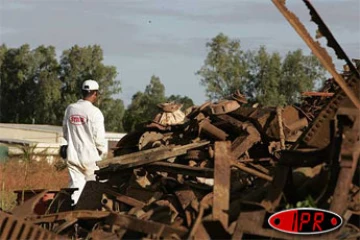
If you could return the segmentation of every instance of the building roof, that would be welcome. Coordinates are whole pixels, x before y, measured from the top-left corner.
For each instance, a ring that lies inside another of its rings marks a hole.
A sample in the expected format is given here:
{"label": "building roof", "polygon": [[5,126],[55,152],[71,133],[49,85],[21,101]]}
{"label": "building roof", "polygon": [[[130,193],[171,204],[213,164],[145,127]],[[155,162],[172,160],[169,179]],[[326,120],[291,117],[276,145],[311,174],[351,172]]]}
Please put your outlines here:
{"label": "building roof", "polygon": [[[26,130],[33,131],[47,132],[58,133],[61,137],[62,135],[62,126],[50,125],[29,124],[22,124],[4,123],[0,123],[0,128],[9,128]],[[126,133],[108,132],[106,132],[106,138],[109,139],[119,139],[126,135]]]}
{"label": "building roof", "polygon": [[22,124],[4,123],[0,123],[0,127],[11,128],[27,130],[50,132],[55,132],[62,133],[62,126],[48,125],[29,124]]}

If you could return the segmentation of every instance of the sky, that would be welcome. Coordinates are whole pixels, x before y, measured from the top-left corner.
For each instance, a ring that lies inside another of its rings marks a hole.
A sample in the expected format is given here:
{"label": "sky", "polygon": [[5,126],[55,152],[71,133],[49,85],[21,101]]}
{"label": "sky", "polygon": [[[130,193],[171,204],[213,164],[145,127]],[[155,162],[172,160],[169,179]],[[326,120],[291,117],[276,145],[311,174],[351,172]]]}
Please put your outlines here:
{"label": "sky", "polygon": [[[58,57],[65,50],[75,45],[84,46],[97,44],[102,47],[104,54],[104,63],[116,67],[118,72],[117,79],[121,81],[122,91],[117,97],[121,98],[126,105],[130,104],[132,96],[138,91],[143,91],[153,75],[157,75],[165,86],[167,97],[172,94],[189,96],[197,106],[206,101],[205,87],[200,85],[200,77],[195,74],[203,65],[207,54],[206,44],[219,33],[223,33],[231,38],[240,40],[242,50],[257,50],[262,44],[271,52],[278,52],[283,55],[300,47],[307,55],[311,52],[307,46],[270,0],[148,0],[144,1],[132,0],[91,0],[0,0],[0,44],[5,44],[9,47],[18,47],[27,43],[32,48],[51,45],[56,47]],[[313,4],[340,44],[350,58],[360,58],[360,0],[311,0]],[[299,17],[311,35],[315,36],[316,25],[311,20],[307,9],[301,0],[287,0],[287,7]],[[336,68],[341,71],[345,62],[337,60],[332,49],[327,48],[334,61]],[[325,41],[319,41],[325,47]]]}

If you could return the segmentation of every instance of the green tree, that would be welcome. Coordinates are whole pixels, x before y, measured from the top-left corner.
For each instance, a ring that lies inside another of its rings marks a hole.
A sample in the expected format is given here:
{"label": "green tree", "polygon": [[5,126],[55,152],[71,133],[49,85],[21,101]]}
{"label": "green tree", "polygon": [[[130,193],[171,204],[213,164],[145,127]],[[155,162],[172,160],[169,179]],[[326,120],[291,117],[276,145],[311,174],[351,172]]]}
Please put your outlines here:
{"label": "green tree", "polygon": [[123,126],[126,131],[131,131],[135,130],[136,126],[139,124],[152,120],[159,111],[158,104],[161,103],[166,102],[165,92],[165,88],[158,76],[151,76],[150,84],[146,86],[144,93],[138,92],[133,95],[131,103],[128,108],[125,112],[123,120]]}
{"label": "green tree", "polygon": [[236,40],[231,40],[224,34],[220,33],[205,45],[209,50],[208,54],[203,67],[195,73],[201,77],[201,85],[206,86],[206,96],[212,100],[217,100],[233,93],[238,89],[244,92],[244,85],[248,78],[248,68],[245,55],[240,49],[240,41]]}
{"label": "green tree", "polygon": [[32,51],[33,55],[34,70],[34,74],[31,79],[36,83],[36,87],[34,93],[34,113],[33,122],[40,124],[56,124],[58,121],[58,110],[61,105],[61,94],[60,90],[62,84],[58,77],[59,69],[59,65],[56,59],[56,53],[55,48],[51,46],[49,47],[40,46]]}
{"label": "green tree", "polygon": [[293,104],[299,102],[300,93],[305,91],[309,91],[314,89],[316,83],[321,84],[325,79],[325,70],[314,55],[304,56],[301,49],[292,52],[288,52],[283,61],[282,66],[282,74],[279,86],[287,104]]}
{"label": "green tree", "polygon": [[104,114],[105,122],[107,131],[120,132],[124,131],[122,121],[123,116],[124,116],[125,109],[122,99],[117,99],[109,98],[104,101],[102,101],[101,106],[101,110],[108,114]]}
{"label": "green tree", "polygon": [[19,123],[31,123],[33,118],[33,107],[35,103],[33,98],[36,84],[31,77],[34,75],[34,65],[32,56],[29,45],[25,44],[18,48],[8,48],[3,57],[3,62],[1,68],[1,112],[2,122]]}
{"label": "green tree", "polygon": [[121,122],[117,124],[113,122],[121,118],[124,110],[121,101],[114,100],[112,96],[120,92],[121,91],[120,82],[116,80],[117,72],[115,66],[107,66],[102,63],[103,59],[103,52],[100,46],[96,45],[84,47],[80,47],[76,45],[71,48],[71,49],[64,51],[61,57],[60,68],[60,78],[63,84],[62,93],[62,100],[63,104],[60,108],[61,116],[63,116],[66,106],[78,100],[81,96],[81,91],[80,91],[83,81],[87,79],[94,79],[99,83],[101,92],[101,100],[99,106],[104,115],[106,130],[109,131],[116,131],[121,130]]}
{"label": "green tree", "polygon": [[61,83],[58,78],[58,64],[56,60],[55,48],[51,46],[47,47],[41,46],[32,51],[29,46],[25,44],[19,48],[13,48],[6,50],[5,45],[1,49],[1,79],[2,83],[1,92],[1,121],[5,122],[22,123],[40,123],[53,124],[57,122],[56,107],[60,102],[60,91]]}
{"label": "green tree", "polygon": [[281,78],[281,56],[277,53],[269,54],[266,50],[265,46],[261,46],[257,52],[250,53],[249,64],[250,73],[249,80],[246,85],[246,92],[249,97],[254,101],[258,102],[264,106],[270,106],[285,105],[285,99],[281,92],[279,87]]}
{"label": "green tree", "polygon": [[288,52],[284,59],[277,53],[268,53],[265,47],[261,46],[258,51],[250,51],[244,52],[240,50],[240,42],[237,40],[232,40],[221,33],[205,45],[209,50],[204,66],[196,74],[201,76],[201,84],[206,87],[206,94],[209,99],[214,100],[226,97],[236,91],[237,89],[246,94],[250,103],[255,101],[264,106],[272,106],[299,103],[300,92],[312,90],[317,86],[321,85],[325,78],[325,70],[321,65],[315,56],[311,55],[306,56],[299,50]]}
{"label": "green tree", "polygon": [[3,92],[2,84],[4,84],[2,78],[3,80],[4,74],[3,63],[6,55],[7,49],[6,45],[2,44],[0,47],[0,122],[2,122],[4,121],[3,116],[2,108],[5,106],[2,104]]}

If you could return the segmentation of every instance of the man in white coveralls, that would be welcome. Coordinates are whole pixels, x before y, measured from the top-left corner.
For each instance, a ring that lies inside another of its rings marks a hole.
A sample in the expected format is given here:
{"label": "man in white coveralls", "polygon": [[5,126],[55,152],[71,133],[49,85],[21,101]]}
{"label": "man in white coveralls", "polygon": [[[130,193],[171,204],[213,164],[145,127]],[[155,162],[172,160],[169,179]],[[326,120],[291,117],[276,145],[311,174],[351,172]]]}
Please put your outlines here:
{"label": "man in white coveralls", "polygon": [[100,109],[93,105],[97,100],[99,96],[99,86],[97,82],[93,80],[87,80],[83,82],[82,89],[83,98],[74,103],[70,104],[66,109],[63,121],[63,135],[66,141],[67,141],[66,160],[70,176],[70,187],[80,189],[73,193],[72,198],[76,205],[87,180],[95,180],[95,176],[94,171],[99,169],[95,163],[106,157],[107,153],[105,135],[104,118]]}

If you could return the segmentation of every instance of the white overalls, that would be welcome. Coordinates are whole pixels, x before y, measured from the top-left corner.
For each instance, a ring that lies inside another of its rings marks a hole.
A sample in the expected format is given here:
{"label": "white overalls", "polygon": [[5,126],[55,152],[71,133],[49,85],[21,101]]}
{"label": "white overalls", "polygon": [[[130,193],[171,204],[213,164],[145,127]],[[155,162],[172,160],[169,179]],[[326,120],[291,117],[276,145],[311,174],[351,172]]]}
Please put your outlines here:
{"label": "white overalls", "polygon": [[[95,163],[106,157],[107,153],[105,135],[104,118],[102,112],[89,101],[81,99],[75,103],[69,105],[66,110],[63,122],[63,135],[68,144],[67,153],[67,164],[70,176],[70,181],[69,188],[78,188],[79,190],[73,193],[72,198],[75,204],[76,204],[87,181],[95,179],[94,171],[99,169]],[[102,153],[100,157],[98,150]]]}

